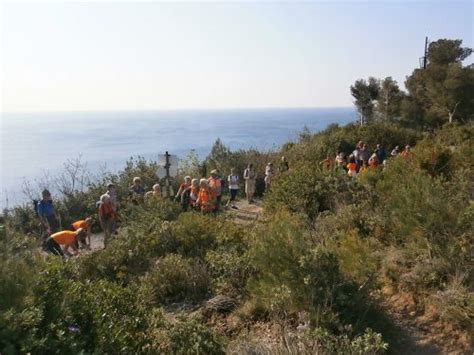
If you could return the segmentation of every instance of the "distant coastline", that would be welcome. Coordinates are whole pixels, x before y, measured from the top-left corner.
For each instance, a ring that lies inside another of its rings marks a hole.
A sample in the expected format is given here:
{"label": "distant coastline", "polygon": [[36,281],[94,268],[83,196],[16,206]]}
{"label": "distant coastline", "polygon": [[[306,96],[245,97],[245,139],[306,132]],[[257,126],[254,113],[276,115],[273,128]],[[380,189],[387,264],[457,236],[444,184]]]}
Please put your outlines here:
{"label": "distant coastline", "polygon": [[1,175],[0,208],[5,208],[7,198],[9,207],[25,201],[21,185],[24,180],[34,181],[41,178],[43,174],[53,174],[61,170],[66,160],[76,158],[80,155],[90,171],[94,173],[104,166],[112,172],[122,168],[128,158],[139,156],[152,159],[167,150],[181,157],[186,156],[192,149],[201,159],[206,156],[215,140],[219,138],[232,150],[251,148],[263,150],[275,149],[282,144],[295,139],[305,126],[312,132],[320,131],[332,123],[345,124],[356,120],[357,116],[354,108],[263,108],[196,110],[122,111],[91,111],[39,113],[28,112],[2,113],[2,134]]}

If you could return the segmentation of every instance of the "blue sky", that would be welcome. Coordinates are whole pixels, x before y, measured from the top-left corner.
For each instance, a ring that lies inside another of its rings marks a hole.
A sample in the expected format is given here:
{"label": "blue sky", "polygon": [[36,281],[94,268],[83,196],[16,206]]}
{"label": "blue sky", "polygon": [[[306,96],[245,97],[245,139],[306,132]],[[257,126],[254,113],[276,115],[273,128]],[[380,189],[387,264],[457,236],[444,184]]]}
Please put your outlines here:
{"label": "blue sky", "polygon": [[105,2],[21,4],[2,4],[2,111],[140,110],[167,109],[277,107],[318,107],[351,106],[349,87],[356,79],[371,76],[381,77],[392,76],[402,85],[405,78],[418,64],[426,34],[432,41],[441,38],[462,38],[466,46],[473,47],[473,1],[396,1],[304,2],[281,2],[117,2]]}

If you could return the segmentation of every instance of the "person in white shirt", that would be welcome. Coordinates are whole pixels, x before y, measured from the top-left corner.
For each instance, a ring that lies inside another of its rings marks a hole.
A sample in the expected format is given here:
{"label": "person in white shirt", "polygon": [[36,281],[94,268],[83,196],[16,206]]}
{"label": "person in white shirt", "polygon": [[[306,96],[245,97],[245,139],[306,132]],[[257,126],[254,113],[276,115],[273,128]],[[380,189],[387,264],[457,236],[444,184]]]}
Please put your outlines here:
{"label": "person in white shirt", "polygon": [[272,164],[271,162],[267,164],[265,171],[265,180],[264,178],[265,185],[265,189],[266,193],[268,191],[270,187],[273,174],[273,162]]}
{"label": "person in white shirt", "polygon": [[237,208],[235,204],[236,197],[238,193],[239,187],[239,177],[236,173],[235,169],[233,167],[231,170],[231,174],[229,175],[227,179],[229,188],[230,196],[230,197],[225,207],[229,207],[229,205],[236,210]]}
{"label": "person in white shirt", "polygon": [[245,192],[247,197],[248,203],[253,203],[253,197],[255,193],[256,181],[257,175],[254,168],[253,164],[249,163],[248,166],[244,171],[245,188]]}

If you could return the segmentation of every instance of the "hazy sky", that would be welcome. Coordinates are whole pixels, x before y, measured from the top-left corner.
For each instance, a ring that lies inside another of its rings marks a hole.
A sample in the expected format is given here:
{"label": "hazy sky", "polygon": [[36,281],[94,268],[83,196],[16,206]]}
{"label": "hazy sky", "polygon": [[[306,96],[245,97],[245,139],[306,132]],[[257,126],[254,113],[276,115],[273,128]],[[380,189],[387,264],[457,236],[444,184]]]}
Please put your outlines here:
{"label": "hazy sky", "polygon": [[289,1],[280,3],[262,2],[155,2],[2,4],[2,111],[112,110],[215,108],[351,106],[352,101],[348,87],[357,79],[371,75],[378,77],[393,76],[401,85],[406,76],[417,66],[422,55],[425,35],[434,40],[440,38],[462,38],[466,46],[473,46],[473,1],[436,1],[304,2]]}

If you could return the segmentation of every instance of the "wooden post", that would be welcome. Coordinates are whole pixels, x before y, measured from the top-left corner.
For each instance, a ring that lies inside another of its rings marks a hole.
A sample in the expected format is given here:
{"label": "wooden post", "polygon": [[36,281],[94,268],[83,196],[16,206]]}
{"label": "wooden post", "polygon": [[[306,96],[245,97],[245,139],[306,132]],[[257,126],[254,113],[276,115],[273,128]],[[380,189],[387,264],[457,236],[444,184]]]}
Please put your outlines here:
{"label": "wooden post", "polygon": [[173,197],[171,192],[170,175],[170,156],[167,150],[165,153],[166,165],[165,163],[166,175],[166,184],[165,182],[166,188],[166,193],[171,200]]}

